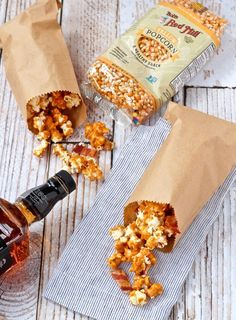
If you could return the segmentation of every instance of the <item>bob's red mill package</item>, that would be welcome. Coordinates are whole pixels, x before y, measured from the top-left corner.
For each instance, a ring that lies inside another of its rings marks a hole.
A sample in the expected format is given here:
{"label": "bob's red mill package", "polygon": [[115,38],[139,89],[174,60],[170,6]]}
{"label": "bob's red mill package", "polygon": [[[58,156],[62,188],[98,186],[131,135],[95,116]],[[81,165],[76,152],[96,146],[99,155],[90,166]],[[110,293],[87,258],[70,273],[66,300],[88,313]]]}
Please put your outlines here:
{"label": "bob's red mill package", "polygon": [[[165,0],[160,2],[143,17],[139,20],[125,33],[118,38],[107,51],[98,58],[88,71],[88,80],[100,97],[105,97],[120,109],[136,124],[141,123],[148,118],[173,96],[192,78],[196,75],[199,71],[211,58],[219,46],[224,28],[228,24],[226,20],[209,11],[206,7],[199,3],[188,0]],[[95,101],[94,96],[89,89],[87,96]]]}
{"label": "bob's red mill package", "polygon": [[[149,269],[156,264],[156,258],[153,250],[157,249],[167,253],[171,251],[182,235],[189,227],[202,208],[223,183],[232,170],[236,165],[236,124],[225,121],[170,102],[164,118],[171,124],[171,130],[167,138],[147,168],[131,195],[125,206],[124,215],[124,225],[117,225],[109,231],[115,242],[115,253],[107,260],[112,272],[112,276],[118,283],[122,290],[129,293],[130,302],[135,305],[144,305],[149,298],[153,298],[162,293],[163,289],[161,284],[152,283],[148,274]],[[122,262],[131,262],[130,271],[134,273],[134,281],[132,285],[124,271],[119,267]]]}
{"label": "bob's red mill package", "polygon": [[75,75],[72,63],[60,26],[57,21],[57,16],[60,5],[56,0],[39,0],[37,3],[16,17],[11,21],[0,27],[0,47],[3,48],[3,59],[7,78],[11,86],[14,95],[29,129],[36,134],[41,143],[34,152],[36,156],[41,156],[45,151],[49,145],[50,141],[57,142],[61,141],[72,135],[73,129],[81,124],[86,119],[86,108],[83,102]]}

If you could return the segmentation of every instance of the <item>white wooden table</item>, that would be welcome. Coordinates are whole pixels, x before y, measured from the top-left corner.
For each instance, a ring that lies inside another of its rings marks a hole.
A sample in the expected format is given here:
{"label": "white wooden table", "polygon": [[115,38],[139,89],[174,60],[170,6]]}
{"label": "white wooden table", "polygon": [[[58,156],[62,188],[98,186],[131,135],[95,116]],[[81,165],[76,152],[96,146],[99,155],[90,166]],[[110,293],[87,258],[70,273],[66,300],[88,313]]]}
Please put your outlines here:
{"label": "white wooden table", "polygon": [[[92,183],[78,176],[78,190],[56,207],[44,222],[40,222],[32,227],[31,242],[31,257],[16,273],[12,272],[0,278],[0,320],[7,319],[25,320],[30,319],[51,320],[88,319],[65,309],[42,298],[42,293],[73,230],[92,203],[101,184]],[[170,319],[207,320],[236,320],[236,183],[226,197],[219,217],[208,236],[187,279],[178,302],[173,309]],[[84,79],[87,68],[94,58],[109,46],[116,36],[124,31],[138,18],[154,5],[155,0],[66,0],[63,5],[63,9],[59,18],[68,44],[78,79]],[[12,201],[25,190],[43,182],[61,168],[61,162],[49,151],[46,157],[40,160],[31,155],[36,142],[31,134],[27,131],[5,77],[3,65],[1,60],[0,71],[0,196]],[[207,65],[201,74],[178,95],[177,99],[194,108],[236,122],[236,38],[236,0],[208,0],[203,3],[226,17],[232,22],[224,37],[223,46],[211,63]],[[112,129],[117,148],[112,154],[103,152],[100,158],[100,164],[107,175],[131,129],[124,129],[118,126],[98,110],[89,112],[89,120],[102,120]],[[12,18],[34,2],[34,0],[0,0],[0,25]],[[155,122],[155,116],[149,123]]]}

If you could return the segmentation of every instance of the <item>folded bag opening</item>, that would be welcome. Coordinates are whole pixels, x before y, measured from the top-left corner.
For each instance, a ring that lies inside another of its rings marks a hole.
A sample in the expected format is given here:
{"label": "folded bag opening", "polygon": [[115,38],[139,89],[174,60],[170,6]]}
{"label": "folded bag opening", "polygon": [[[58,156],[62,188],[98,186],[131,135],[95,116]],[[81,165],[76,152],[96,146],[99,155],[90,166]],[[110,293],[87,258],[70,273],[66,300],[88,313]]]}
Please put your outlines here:
{"label": "folded bag opening", "polygon": [[[136,221],[138,216],[139,203],[137,201],[129,204],[125,207],[124,214],[124,223],[125,227],[126,227]],[[174,234],[175,235],[168,236],[167,239],[167,244],[164,245],[163,248],[158,248],[158,250],[162,252],[167,253],[171,252],[173,248],[175,243],[176,235]],[[175,215],[174,208],[169,204],[164,204],[167,206],[169,206],[172,212],[171,215],[172,216],[174,217],[177,224],[176,233],[179,233],[178,226],[178,222]],[[141,203],[143,202],[147,202],[158,206],[159,205],[164,205],[156,202],[149,201],[145,200],[142,200]]]}

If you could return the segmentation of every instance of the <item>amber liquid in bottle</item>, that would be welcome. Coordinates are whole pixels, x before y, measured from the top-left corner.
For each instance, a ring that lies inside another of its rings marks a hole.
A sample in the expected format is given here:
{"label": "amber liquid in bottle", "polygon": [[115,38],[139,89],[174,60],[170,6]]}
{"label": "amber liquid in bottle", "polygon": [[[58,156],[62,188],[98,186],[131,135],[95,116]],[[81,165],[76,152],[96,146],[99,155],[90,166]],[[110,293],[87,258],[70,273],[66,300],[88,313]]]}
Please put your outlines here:
{"label": "amber liquid in bottle", "polygon": [[40,186],[27,191],[18,198],[14,204],[0,198],[0,275],[1,275],[19,263],[25,260],[29,255],[29,226],[33,223],[42,219],[47,215],[58,201],[61,200],[73,191],[76,187],[74,180],[68,172],[62,170],[44,184]]}

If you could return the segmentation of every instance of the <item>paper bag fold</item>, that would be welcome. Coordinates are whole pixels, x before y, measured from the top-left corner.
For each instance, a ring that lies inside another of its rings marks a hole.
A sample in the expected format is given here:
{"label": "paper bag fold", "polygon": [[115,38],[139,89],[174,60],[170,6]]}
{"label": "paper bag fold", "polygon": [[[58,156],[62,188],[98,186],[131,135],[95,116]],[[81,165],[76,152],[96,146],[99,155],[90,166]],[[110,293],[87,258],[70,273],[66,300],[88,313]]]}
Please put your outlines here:
{"label": "paper bag fold", "polygon": [[146,200],[164,203],[168,203],[174,208],[179,227],[181,234],[166,247],[164,251],[169,252],[178,241],[180,237],[190,225],[200,210],[224,181],[232,169],[236,164],[236,124],[231,123],[185,107],[171,102],[169,105],[164,118],[172,124],[172,129],[169,135],[157,154],[156,154],[128,201],[125,208],[124,215],[124,220],[126,225],[136,219],[135,209],[138,201]]}
{"label": "paper bag fold", "polygon": [[[17,102],[20,107],[23,117],[27,121],[29,116],[26,106],[28,101],[32,98],[38,96],[55,91],[69,91],[73,93],[77,93],[81,96],[70,56],[60,26],[57,21],[58,6],[59,2],[55,0],[39,0],[37,3],[4,25],[0,27],[0,45],[3,49],[3,59],[7,77]],[[80,106],[71,110],[69,116],[73,123],[74,127],[82,123],[86,117],[86,108],[83,102]]]}

